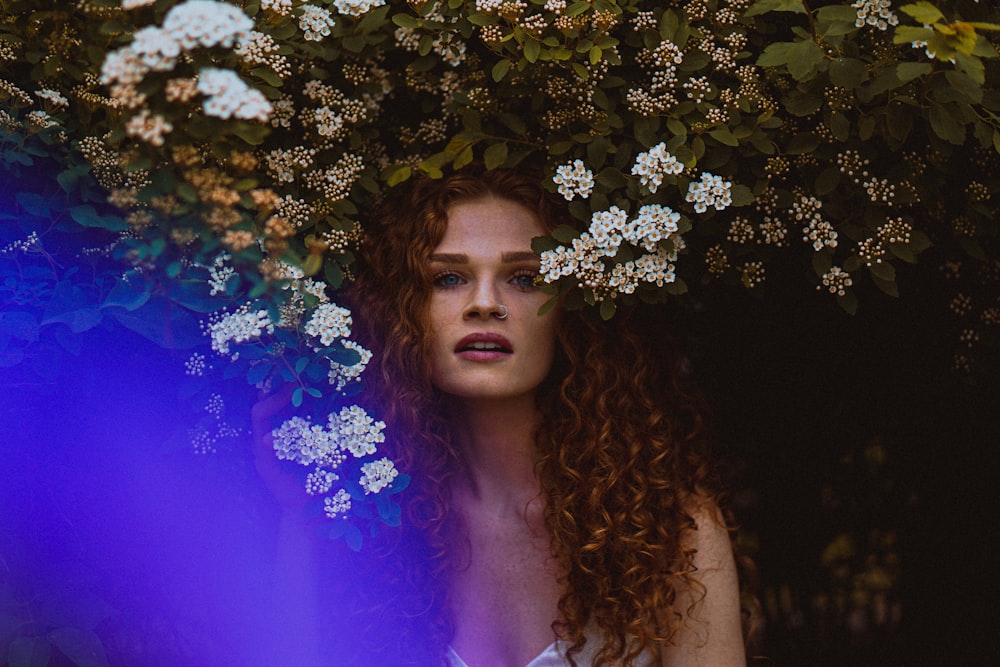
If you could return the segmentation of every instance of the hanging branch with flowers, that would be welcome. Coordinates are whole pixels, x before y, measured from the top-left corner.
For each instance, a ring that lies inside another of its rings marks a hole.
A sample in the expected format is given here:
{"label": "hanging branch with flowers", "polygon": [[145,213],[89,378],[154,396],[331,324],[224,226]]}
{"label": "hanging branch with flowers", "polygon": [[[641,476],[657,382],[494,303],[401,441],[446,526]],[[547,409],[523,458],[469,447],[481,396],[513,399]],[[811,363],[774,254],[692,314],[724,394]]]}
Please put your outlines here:
{"label": "hanging branch with flowers", "polygon": [[[1000,8],[973,0],[927,2],[764,0],[461,0],[410,2],[375,0],[83,0],[77,3],[10,1],[0,11],[2,163],[13,173],[40,161],[58,165],[58,183],[70,199],[63,223],[31,238],[35,250],[69,229],[100,233],[110,256],[128,266],[125,276],[105,274],[114,287],[96,291],[98,303],[79,303],[81,331],[111,312],[124,324],[163,317],[165,302],[205,316],[206,341],[229,364],[226,372],[262,388],[292,385],[295,406],[315,405],[316,421],[297,418],[274,432],[280,456],[313,467],[308,488],[326,498],[326,514],[394,523],[399,508],[388,500],[407,480],[377,453],[382,425],[348,404],[369,354],[350,339],[351,313],[336,302],[338,289],[348,280],[367,211],[382,192],[418,174],[436,178],[476,162],[493,169],[535,165],[578,222],[534,243],[541,256],[540,284],[567,307],[595,306],[608,319],[622,302],[659,302],[718,283],[756,292],[792,274],[853,313],[866,286],[911,299],[896,272],[930,252],[932,269],[946,264],[976,285],[976,295],[959,293],[971,340],[994,337],[1000,318],[1000,270],[996,250],[1000,129],[997,44]],[[48,212],[36,193],[17,198],[26,211]],[[23,251],[27,232],[4,247],[8,256]]]}

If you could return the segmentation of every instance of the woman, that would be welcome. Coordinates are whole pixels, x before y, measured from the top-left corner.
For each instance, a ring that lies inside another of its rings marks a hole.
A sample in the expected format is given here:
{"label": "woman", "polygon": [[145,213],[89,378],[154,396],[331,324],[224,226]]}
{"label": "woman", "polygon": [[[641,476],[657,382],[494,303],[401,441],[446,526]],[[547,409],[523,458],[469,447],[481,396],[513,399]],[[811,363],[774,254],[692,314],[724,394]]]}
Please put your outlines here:
{"label": "woman", "polygon": [[366,235],[353,302],[360,340],[376,354],[365,379],[378,415],[387,422],[389,454],[414,478],[404,503],[404,528],[373,568],[391,582],[390,593],[380,591],[382,620],[393,632],[380,635],[385,650],[398,652],[383,664],[446,664],[456,667],[598,665],[744,665],[738,585],[729,532],[721,514],[712,471],[700,450],[701,420],[696,403],[680,387],[679,361],[666,334],[636,325],[639,315],[621,312],[610,323],[598,322],[588,310],[538,312],[548,298],[535,284],[540,262],[530,242],[568,219],[537,179],[514,172],[462,172],[443,180],[417,180],[387,201]]}

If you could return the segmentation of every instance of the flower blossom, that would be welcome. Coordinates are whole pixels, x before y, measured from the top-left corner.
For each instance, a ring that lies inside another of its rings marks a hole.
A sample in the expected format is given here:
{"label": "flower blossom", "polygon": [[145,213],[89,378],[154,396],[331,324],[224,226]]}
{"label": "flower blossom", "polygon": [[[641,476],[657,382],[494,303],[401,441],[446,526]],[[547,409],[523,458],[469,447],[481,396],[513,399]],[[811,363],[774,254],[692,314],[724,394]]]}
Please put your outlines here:
{"label": "flower blossom", "polygon": [[642,184],[648,188],[651,193],[655,193],[663,181],[665,175],[682,173],[684,166],[674,156],[667,152],[665,143],[661,142],[646,152],[642,152],[637,155],[635,164],[630,172],[634,175],[638,175]]}
{"label": "flower blossom", "polygon": [[198,81],[198,91],[208,97],[204,103],[204,111],[206,115],[227,119],[232,117],[247,120],[267,121],[273,107],[260,91],[250,88],[234,71],[215,68],[205,68],[200,71]]}
{"label": "flower blossom", "polygon": [[592,171],[586,168],[582,160],[577,159],[572,163],[557,166],[556,173],[552,180],[558,187],[558,192],[567,200],[572,200],[577,194],[586,200],[594,189],[594,176]]}
{"label": "flower blossom", "polygon": [[357,17],[362,15],[376,7],[383,6],[386,0],[333,0],[332,4],[339,14]]}
{"label": "flower blossom", "polygon": [[366,494],[373,493],[377,493],[390,484],[398,475],[398,471],[395,467],[392,461],[386,458],[377,460],[364,464],[361,469],[363,474],[359,482]]}
{"label": "flower blossom", "polygon": [[339,306],[333,303],[322,303],[316,308],[305,327],[306,334],[320,339],[323,346],[328,347],[338,338],[348,338],[351,332],[352,319],[350,310]]}
{"label": "flower blossom", "polygon": [[330,30],[336,23],[331,12],[326,9],[312,5],[307,4],[302,7],[303,13],[299,19],[299,27],[303,31],[305,40],[310,41],[319,41],[323,38],[331,34]]}
{"label": "flower blossom", "polygon": [[713,206],[716,210],[724,210],[732,203],[731,192],[732,183],[723,179],[719,176],[703,171],[700,181],[692,181],[689,185],[686,201],[694,203],[695,210],[700,213],[705,212],[709,206]]}
{"label": "flower blossom", "polygon": [[211,345],[213,350],[220,354],[226,355],[230,354],[230,343],[242,343],[259,338],[265,333],[273,333],[274,326],[266,310],[250,311],[249,306],[245,305],[235,312],[224,315],[208,325],[208,332],[211,338]]}

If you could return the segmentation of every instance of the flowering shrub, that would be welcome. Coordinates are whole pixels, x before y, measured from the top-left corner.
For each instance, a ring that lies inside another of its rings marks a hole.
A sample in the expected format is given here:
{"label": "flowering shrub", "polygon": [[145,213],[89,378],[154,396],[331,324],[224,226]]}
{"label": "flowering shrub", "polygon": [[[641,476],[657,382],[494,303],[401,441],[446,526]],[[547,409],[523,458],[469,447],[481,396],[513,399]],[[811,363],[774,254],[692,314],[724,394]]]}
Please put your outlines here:
{"label": "flowering shrub", "polygon": [[[351,314],[334,301],[349,273],[366,214],[378,194],[420,172],[434,178],[478,161],[489,167],[538,166],[549,189],[565,198],[579,228],[561,227],[534,244],[542,259],[539,283],[571,308],[590,304],[610,318],[621,301],[657,301],[714,283],[760,291],[776,276],[806,275],[810,286],[852,313],[864,288],[898,296],[897,271],[929,251],[946,276],[965,276],[952,307],[963,319],[961,366],[999,324],[996,193],[1000,143],[997,42],[1000,11],[991,3],[962,0],[930,2],[763,0],[470,0],[387,2],[380,0],[82,0],[76,3],[11,0],[0,9],[0,160],[13,176],[35,164],[56,164],[59,185],[71,200],[61,224],[4,235],[7,255],[44,248],[56,235],[86,229],[128,270],[100,274],[115,287],[76,293],[74,331],[93,326],[109,311],[126,324],[165,318],[164,302],[208,316],[202,327],[213,350],[231,361],[228,372],[264,389],[290,382],[296,407],[309,396],[334,419],[370,355],[350,340]],[[328,514],[356,513],[376,496],[380,520],[395,521],[397,511],[382,499],[406,485],[374,450],[341,487],[329,459],[310,476],[309,489],[328,495]],[[28,212],[48,211],[46,198],[26,190],[17,201]]]}

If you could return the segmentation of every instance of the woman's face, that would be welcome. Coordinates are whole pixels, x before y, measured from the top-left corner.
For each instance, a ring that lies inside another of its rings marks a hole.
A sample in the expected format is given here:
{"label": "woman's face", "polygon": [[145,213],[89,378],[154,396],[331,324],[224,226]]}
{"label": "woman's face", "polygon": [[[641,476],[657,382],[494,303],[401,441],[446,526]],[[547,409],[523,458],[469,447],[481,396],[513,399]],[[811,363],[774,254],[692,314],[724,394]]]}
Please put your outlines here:
{"label": "woman's face", "polygon": [[494,197],[485,197],[455,203],[449,210],[445,235],[430,257],[432,280],[430,306],[432,383],[442,392],[466,399],[505,399],[532,396],[549,372],[554,354],[557,318],[554,310],[543,316],[536,314],[548,297],[533,285],[539,266],[539,258],[531,249],[531,238],[545,234],[546,230],[532,211],[510,200]]}

